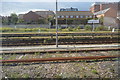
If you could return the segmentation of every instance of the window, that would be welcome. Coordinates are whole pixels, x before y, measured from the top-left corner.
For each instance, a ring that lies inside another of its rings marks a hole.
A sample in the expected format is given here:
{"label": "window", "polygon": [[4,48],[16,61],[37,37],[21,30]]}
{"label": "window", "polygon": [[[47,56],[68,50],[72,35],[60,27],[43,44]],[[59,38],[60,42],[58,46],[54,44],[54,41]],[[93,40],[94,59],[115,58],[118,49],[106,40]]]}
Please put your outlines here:
{"label": "window", "polygon": [[70,18],[73,18],[73,16],[70,16]]}
{"label": "window", "polygon": [[83,18],[83,16],[80,16],[80,18]]}
{"label": "window", "polygon": [[85,17],[88,18],[88,16]]}
{"label": "window", "polygon": [[64,18],[64,16],[61,16],[61,18]]}
{"label": "window", "polygon": [[79,18],[79,16],[76,16],[76,18]]}
{"label": "window", "polygon": [[69,16],[66,16],[67,19]]}
{"label": "window", "polygon": [[91,18],[92,18],[92,16],[88,16]]}
{"label": "window", "polygon": [[60,16],[57,17],[60,18]]}

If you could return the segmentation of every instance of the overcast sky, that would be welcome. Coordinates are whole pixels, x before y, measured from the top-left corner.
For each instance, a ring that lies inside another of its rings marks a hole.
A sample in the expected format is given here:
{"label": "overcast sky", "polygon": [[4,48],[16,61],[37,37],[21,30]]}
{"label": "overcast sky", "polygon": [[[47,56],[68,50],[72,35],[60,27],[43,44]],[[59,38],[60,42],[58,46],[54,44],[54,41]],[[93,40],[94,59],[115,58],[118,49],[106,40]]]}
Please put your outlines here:
{"label": "overcast sky", "polygon": [[[2,11],[0,11],[0,15],[8,16],[9,15],[12,13],[20,14],[27,13],[27,12],[33,10],[31,11],[46,10],[51,10],[55,11],[55,1],[57,0],[2,0],[0,4],[1,5],[2,3]],[[61,8],[70,8],[68,7],[78,8],[80,12],[81,11],[88,11],[92,3],[97,2],[106,1],[104,0],[58,0],[58,10]],[[120,0],[109,0],[109,2],[117,2]],[[85,2],[82,2],[83,1]]]}

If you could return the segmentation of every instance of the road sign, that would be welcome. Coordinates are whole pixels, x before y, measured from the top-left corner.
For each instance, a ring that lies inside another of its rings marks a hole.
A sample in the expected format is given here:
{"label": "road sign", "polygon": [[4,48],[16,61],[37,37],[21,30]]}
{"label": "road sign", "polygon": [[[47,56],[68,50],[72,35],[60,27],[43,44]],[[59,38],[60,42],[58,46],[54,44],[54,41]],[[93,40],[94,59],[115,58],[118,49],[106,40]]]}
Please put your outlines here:
{"label": "road sign", "polygon": [[99,23],[99,20],[88,20],[88,23]]}
{"label": "road sign", "polygon": [[92,23],[93,24],[93,28],[92,30],[94,33],[94,27],[95,29],[94,23],[99,23],[99,19],[97,20],[88,20],[88,23]]}

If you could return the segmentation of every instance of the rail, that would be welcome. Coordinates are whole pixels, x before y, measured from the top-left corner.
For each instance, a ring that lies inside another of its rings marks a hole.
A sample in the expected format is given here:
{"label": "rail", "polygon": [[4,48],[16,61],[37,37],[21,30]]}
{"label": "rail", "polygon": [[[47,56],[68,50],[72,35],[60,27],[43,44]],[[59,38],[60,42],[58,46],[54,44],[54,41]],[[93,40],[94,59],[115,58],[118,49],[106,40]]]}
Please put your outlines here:
{"label": "rail", "polygon": [[78,60],[88,60],[101,59],[115,58],[116,58],[120,57],[120,55],[116,55],[112,56],[94,56],[80,57],[67,57],[53,58],[45,58],[37,59],[33,59],[19,60],[0,60],[0,62],[5,63],[16,63],[29,62],[38,62],[51,61],[66,61],[70,60],[68,61],[73,60],[71,61]]}

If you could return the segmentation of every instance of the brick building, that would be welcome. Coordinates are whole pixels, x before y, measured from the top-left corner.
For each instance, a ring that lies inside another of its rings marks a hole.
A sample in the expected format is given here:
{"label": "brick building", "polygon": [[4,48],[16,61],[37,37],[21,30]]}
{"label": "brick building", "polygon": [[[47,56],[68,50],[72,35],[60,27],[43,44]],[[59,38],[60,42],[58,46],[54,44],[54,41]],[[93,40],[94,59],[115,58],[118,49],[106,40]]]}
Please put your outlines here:
{"label": "brick building", "polygon": [[105,2],[96,2],[92,4],[90,8],[90,11],[93,13],[103,10],[108,8],[112,8],[116,10],[118,10],[118,3],[116,2],[111,3]]}
{"label": "brick building", "polygon": [[54,16],[54,12],[52,11],[38,11],[32,12],[34,11],[29,11],[28,13],[24,14],[20,14],[18,15],[19,19],[23,19],[24,21],[28,23],[32,23],[33,21],[33,23],[37,22],[42,19],[46,19],[50,16]]}
{"label": "brick building", "polygon": [[[75,24],[76,22],[77,24],[82,24],[80,22],[81,22],[86,19],[87,20],[88,18],[93,18],[93,13],[89,11],[59,11],[57,12],[57,16],[58,16],[58,22],[59,24],[65,24],[66,23],[66,24],[70,22],[71,22],[71,24]],[[62,23],[60,23],[60,19]],[[70,20],[72,20],[70,21]],[[72,22],[71,22],[72,21]]]}
{"label": "brick building", "polygon": [[57,14],[58,15],[58,19],[62,19],[71,18],[77,18],[75,19],[80,18],[92,18],[93,16],[93,14],[89,11],[58,11]]}
{"label": "brick building", "polygon": [[43,18],[48,18],[50,16],[54,16],[54,12],[52,11],[36,11],[35,13],[39,15],[40,16],[45,17]]}
{"label": "brick building", "polygon": [[23,15],[23,20],[26,22],[36,22],[40,19],[44,19],[42,18],[44,17],[40,16],[34,12],[31,11],[29,12],[28,13]]}
{"label": "brick building", "polygon": [[[117,19],[118,7],[118,2],[109,3],[105,3],[101,2],[103,3],[99,2],[101,3],[95,3],[91,6],[90,10],[94,15],[95,16],[100,19],[103,18],[103,25],[107,26],[116,27],[118,28],[119,23]],[[96,6],[97,6],[97,7],[96,8]],[[98,6],[99,6],[99,7],[98,8]]]}

